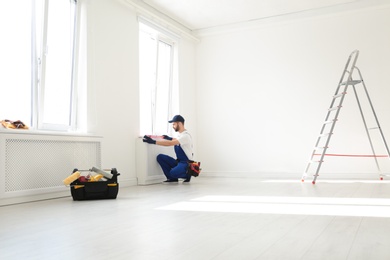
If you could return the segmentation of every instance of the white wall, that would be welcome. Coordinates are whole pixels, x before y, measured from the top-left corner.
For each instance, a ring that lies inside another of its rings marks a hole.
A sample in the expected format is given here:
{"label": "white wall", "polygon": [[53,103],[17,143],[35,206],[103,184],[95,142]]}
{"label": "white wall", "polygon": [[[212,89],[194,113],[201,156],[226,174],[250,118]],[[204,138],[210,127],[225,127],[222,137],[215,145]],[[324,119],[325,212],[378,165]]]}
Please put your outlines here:
{"label": "white wall", "polygon": [[[139,134],[139,101],[138,78],[138,26],[137,15],[133,8],[124,1],[120,0],[84,0],[78,2],[83,5],[87,18],[87,28],[88,34],[87,38],[88,74],[88,117],[89,131],[103,136],[102,155],[102,167],[107,168],[116,167],[121,174],[120,181],[124,184],[136,184],[135,151],[135,142]],[[194,43],[190,40],[183,38],[180,42],[179,54],[181,58],[179,62],[180,83],[179,90],[183,102],[180,105],[180,110],[188,120],[188,127],[194,127],[195,117],[195,102],[187,96],[194,94]]]}
{"label": "white wall", "polygon": [[180,41],[179,52],[179,86],[180,112],[186,120],[185,125],[186,129],[190,132],[194,142],[194,148],[195,160],[199,155],[197,148],[197,114],[198,106],[197,108],[196,88],[195,65],[195,51],[197,44],[193,42],[183,39]]}
{"label": "white wall", "polygon": [[[349,54],[356,49],[360,50],[358,66],[361,70],[375,107],[384,132],[390,143],[390,121],[387,113],[390,109],[390,86],[388,80],[390,69],[390,8],[388,7],[369,8],[330,15],[292,19],[240,30],[204,36],[197,47],[196,64],[198,154],[205,173],[229,174],[234,172],[251,173],[287,173],[300,178],[306,166],[317,138],[328,108]],[[329,153],[369,154],[370,150],[361,119],[351,89],[346,97],[345,107],[341,112]],[[326,172],[348,172],[355,173],[375,172],[375,166],[372,159],[340,158],[328,158],[321,171]],[[390,164],[387,158],[385,163]]]}
{"label": "white wall", "polygon": [[[311,152],[348,55],[355,49],[361,50],[358,65],[361,69],[386,136],[390,139],[390,124],[386,113],[389,109],[387,75],[390,70],[390,32],[386,29],[390,24],[390,8],[368,8],[357,11],[296,19],[202,37],[201,42],[196,43],[184,37],[180,40],[179,61],[180,110],[187,120],[186,125],[193,135],[196,148],[196,159],[202,161],[203,172],[227,174],[234,172],[269,173],[288,172],[300,178]],[[121,182],[135,183],[135,139],[139,136],[138,83],[138,38],[137,15],[134,9],[121,0],[80,0],[86,9],[88,28],[88,121],[91,131],[104,137],[102,160],[103,167],[117,167],[122,174]],[[352,95],[348,95],[328,153],[369,153],[368,142]],[[330,159],[324,165],[323,171],[336,172],[371,172],[376,169],[371,159]]]}

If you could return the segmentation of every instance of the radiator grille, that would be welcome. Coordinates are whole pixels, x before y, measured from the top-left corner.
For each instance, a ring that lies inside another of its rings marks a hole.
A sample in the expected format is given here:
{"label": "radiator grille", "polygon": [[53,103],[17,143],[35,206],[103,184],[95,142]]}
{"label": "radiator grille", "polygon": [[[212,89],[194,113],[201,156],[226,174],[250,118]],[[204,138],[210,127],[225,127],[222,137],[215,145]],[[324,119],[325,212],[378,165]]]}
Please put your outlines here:
{"label": "radiator grille", "polygon": [[161,168],[156,159],[158,154],[165,154],[170,156],[176,158],[173,147],[150,145],[144,143],[141,138],[138,138],[137,143],[136,141],[137,146],[136,151],[136,161],[137,173],[136,171],[137,177],[138,185],[146,185],[158,183],[166,179],[163,173]]}
{"label": "radiator grille", "polygon": [[9,192],[33,190],[37,190],[56,187],[63,187],[62,180],[71,174],[74,168],[83,169],[88,169],[93,166],[100,167],[101,159],[100,142],[91,141],[68,141],[46,140],[14,139],[5,139],[5,192]]}

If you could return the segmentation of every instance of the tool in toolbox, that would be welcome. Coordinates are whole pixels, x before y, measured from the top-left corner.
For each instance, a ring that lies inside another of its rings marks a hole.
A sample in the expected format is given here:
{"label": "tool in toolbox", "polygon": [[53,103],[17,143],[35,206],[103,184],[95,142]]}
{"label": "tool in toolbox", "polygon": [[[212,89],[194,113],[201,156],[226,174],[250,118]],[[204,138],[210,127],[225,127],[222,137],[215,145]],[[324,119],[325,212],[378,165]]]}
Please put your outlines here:
{"label": "tool in toolbox", "polygon": [[[84,170],[74,169],[72,174],[65,179],[63,181],[65,185],[70,186],[71,194],[74,200],[80,200],[103,199],[116,199],[119,189],[119,184],[117,178],[120,174],[116,168],[106,169],[101,170],[95,167],[90,168],[92,169]],[[81,172],[90,172],[87,176],[82,175]],[[92,176],[91,172],[97,173]]]}

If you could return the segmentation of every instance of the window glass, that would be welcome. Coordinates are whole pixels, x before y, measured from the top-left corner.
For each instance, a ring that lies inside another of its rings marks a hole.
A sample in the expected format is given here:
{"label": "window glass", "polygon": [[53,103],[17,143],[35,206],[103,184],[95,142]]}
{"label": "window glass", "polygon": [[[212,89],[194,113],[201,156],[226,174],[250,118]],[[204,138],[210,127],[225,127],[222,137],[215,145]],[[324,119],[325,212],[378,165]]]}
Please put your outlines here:
{"label": "window glass", "polygon": [[21,120],[32,128],[58,130],[68,130],[71,123],[72,107],[72,101],[75,97],[72,93],[73,52],[74,44],[75,1],[71,0],[13,0],[2,2],[0,10],[0,18],[2,38],[0,42],[0,67],[2,78],[0,85],[0,94],[2,98],[0,104],[0,119]]}
{"label": "window glass", "polygon": [[150,134],[159,135],[169,133],[171,130],[167,121],[169,120],[173,113],[173,107],[177,107],[178,100],[172,98],[173,92],[173,67],[174,41],[159,31],[140,22],[140,38],[139,46],[140,51],[139,55],[140,65],[140,134]]}
{"label": "window glass", "polygon": [[32,43],[31,38],[32,32],[31,28],[32,14],[32,0],[12,0],[1,4],[0,13],[1,34],[0,49],[0,71],[1,76],[0,91],[1,100],[0,105],[0,120],[6,119],[13,120],[22,120],[26,125],[31,125],[31,94],[32,84],[31,80],[32,74]]}
{"label": "window glass", "polygon": [[49,2],[48,8],[47,29],[47,40],[46,45],[43,49],[45,57],[45,70],[43,74],[44,78],[42,87],[43,89],[43,121],[42,121],[44,128],[46,124],[61,125],[65,127],[70,125],[72,101],[72,78],[73,56],[74,6],[68,1],[63,1],[53,0]]}
{"label": "window glass", "polygon": [[156,84],[155,107],[156,115],[154,131],[157,134],[162,134],[167,133],[168,129],[168,124],[167,122],[169,119],[171,107],[171,78],[172,46],[162,41],[158,41],[157,44],[158,44],[157,48],[158,52],[157,61],[157,80]]}

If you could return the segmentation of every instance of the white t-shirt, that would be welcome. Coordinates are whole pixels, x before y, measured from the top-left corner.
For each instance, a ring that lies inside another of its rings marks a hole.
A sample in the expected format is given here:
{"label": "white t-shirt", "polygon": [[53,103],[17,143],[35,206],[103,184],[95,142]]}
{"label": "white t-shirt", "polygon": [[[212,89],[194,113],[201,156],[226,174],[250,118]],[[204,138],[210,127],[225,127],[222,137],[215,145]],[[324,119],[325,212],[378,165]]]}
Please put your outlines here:
{"label": "white t-shirt", "polygon": [[191,160],[193,159],[193,147],[192,138],[190,134],[186,130],[181,133],[178,133],[178,135],[177,139],[179,142],[181,147],[190,161]]}

